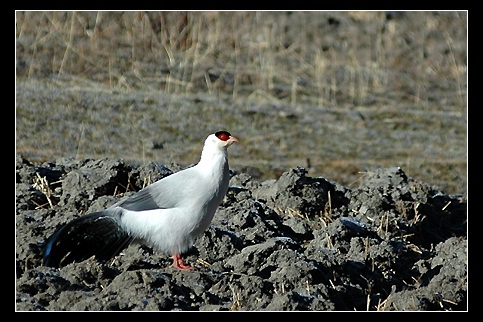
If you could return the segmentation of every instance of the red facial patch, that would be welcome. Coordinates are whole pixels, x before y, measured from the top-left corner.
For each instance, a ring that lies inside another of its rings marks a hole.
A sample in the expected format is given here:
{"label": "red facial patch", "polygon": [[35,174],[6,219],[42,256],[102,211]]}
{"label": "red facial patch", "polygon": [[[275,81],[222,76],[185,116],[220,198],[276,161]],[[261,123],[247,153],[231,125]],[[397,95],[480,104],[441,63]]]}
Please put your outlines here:
{"label": "red facial patch", "polygon": [[223,141],[227,141],[231,136],[232,135],[228,132],[224,131],[219,131],[215,133],[215,136],[219,139]]}

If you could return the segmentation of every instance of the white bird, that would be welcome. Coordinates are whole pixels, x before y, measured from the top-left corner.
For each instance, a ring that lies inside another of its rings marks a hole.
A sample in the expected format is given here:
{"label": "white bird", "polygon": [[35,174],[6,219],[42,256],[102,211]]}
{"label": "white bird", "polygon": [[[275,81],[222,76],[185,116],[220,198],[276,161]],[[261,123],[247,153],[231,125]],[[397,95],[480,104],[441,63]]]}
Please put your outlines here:
{"label": "white bird", "polygon": [[208,228],[217,209],[227,192],[229,181],[229,170],[227,148],[239,140],[228,132],[220,131],[208,136],[205,141],[200,160],[196,165],[168,176],[146,187],[135,194],[113,205],[105,210],[81,216],[68,223],[55,232],[46,242],[43,249],[44,266],[56,267],[63,266],[69,263],[82,261],[94,255],[99,259],[107,260],[113,257],[133,241],[138,241],[170,255],[173,260],[172,267],[183,270],[188,270],[194,268],[185,264],[181,255],[193,245],[196,238]]}

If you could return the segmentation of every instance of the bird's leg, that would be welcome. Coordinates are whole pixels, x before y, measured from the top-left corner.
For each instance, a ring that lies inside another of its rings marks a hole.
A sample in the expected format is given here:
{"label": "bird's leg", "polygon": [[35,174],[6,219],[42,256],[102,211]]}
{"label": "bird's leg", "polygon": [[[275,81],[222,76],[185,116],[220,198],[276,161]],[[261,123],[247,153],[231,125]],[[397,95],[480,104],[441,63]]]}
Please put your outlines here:
{"label": "bird's leg", "polygon": [[177,269],[182,270],[191,270],[195,268],[191,266],[185,264],[183,260],[179,254],[176,254],[170,257],[173,259],[173,263],[171,266]]}

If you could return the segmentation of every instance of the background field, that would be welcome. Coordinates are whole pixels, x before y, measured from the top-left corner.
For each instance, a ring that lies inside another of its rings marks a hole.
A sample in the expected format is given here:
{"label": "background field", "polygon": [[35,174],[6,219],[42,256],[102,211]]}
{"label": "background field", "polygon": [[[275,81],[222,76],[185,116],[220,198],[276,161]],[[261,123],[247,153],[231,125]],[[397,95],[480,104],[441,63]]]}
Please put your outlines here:
{"label": "background field", "polygon": [[448,193],[467,194],[467,12],[16,12],[16,152],[33,161],[47,161],[62,157],[90,158],[119,157],[138,163],[153,161],[188,165],[197,162],[203,140],[208,133],[225,128],[241,138],[241,144],[231,150],[231,167],[262,179],[277,178],[283,171],[296,166],[308,167],[310,176],[321,176],[350,187],[356,185],[363,172],[376,167],[401,166],[408,175],[439,187]]}

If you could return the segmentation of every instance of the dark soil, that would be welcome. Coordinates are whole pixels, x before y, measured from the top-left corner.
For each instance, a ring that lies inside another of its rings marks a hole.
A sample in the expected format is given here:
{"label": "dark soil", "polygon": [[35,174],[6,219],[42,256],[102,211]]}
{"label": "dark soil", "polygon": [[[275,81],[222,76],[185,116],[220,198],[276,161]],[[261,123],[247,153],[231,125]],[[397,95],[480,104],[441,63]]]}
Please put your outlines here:
{"label": "dark soil", "polygon": [[[56,228],[77,216],[104,208],[145,185],[172,173],[167,167],[153,163],[141,166],[128,164],[120,159],[62,159],[37,165],[17,155],[16,174],[17,310],[313,310],[467,310],[467,201],[460,195],[446,195],[437,188],[407,176],[401,168],[382,168],[369,172],[360,180],[359,187],[350,189],[320,177],[310,177],[303,168],[289,169],[276,180],[261,182],[244,173],[233,173],[230,188],[210,227],[197,241],[185,258],[197,270],[181,271],[171,269],[169,257],[142,245],[131,245],[118,256],[105,263],[93,258],[58,269],[42,266],[41,247],[46,239]],[[173,172],[182,168],[172,164]]]}

